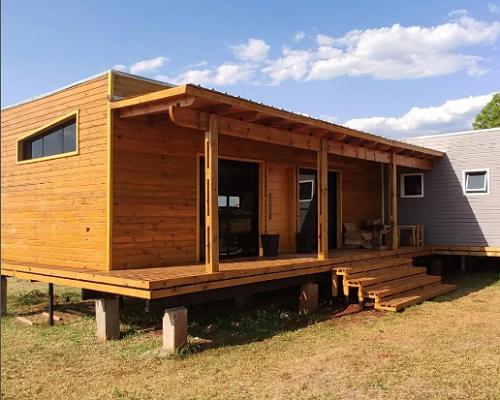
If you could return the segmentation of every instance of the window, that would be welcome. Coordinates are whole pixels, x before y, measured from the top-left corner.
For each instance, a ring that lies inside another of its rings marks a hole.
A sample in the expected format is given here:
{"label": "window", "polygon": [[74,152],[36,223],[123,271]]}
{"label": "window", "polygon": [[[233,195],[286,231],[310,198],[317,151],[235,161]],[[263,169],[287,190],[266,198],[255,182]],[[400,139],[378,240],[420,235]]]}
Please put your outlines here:
{"label": "window", "polygon": [[305,180],[307,181],[303,181],[299,182],[299,200],[302,201],[310,201],[313,199],[314,195],[314,180]]}
{"label": "window", "polygon": [[463,185],[465,194],[489,194],[489,169],[478,169],[476,170],[467,170],[463,172]]}
{"label": "window", "polygon": [[409,174],[401,174],[401,198],[420,198],[424,197],[424,180],[423,173],[413,173]]}
{"label": "window", "polygon": [[28,162],[50,158],[60,157],[77,154],[78,131],[77,133],[78,112],[68,115],[18,140],[18,162]]}

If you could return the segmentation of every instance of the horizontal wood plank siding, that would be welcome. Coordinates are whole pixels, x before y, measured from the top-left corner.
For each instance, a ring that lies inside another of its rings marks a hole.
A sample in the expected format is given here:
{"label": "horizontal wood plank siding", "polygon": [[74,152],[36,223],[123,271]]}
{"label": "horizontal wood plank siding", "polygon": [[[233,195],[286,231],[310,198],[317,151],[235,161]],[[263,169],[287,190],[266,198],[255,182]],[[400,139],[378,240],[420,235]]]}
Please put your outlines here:
{"label": "horizontal wood plank siding", "polygon": [[[106,184],[107,178],[106,129],[107,75],[99,77],[53,94],[2,111],[1,129],[2,203],[1,207],[2,219],[2,259],[32,263],[96,269],[106,269]],[[79,110],[79,155],[16,165],[16,140],[21,137],[77,109]]]}
{"label": "horizontal wood plank siding", "polygon": [[[179,128],[169,123],[154,126],[140,121],[124,120],[116,117],[114,124],[114,170],[113,269],[140,268],[177,264],[196,261],[197,221],[197,154],[202,153],[204,132]],[[344,203],[342,208],[344,221],[356,222],[360,226],[366,220],[380,217],[381,210],[380,181],[380,169],[378,163],[329,155],[329,168],[342,170]],[[316,152],[301,150],[221,135],[218,156],[286,164],[296,167],[316,168]]]}
{"label": "horizontal wood plank siding", "polygon": [[[399,199],[399,213],[400,224],[410,224],[423,223],[425,227],[425,245],[473,246],[485,246],[496,247],[500,246],[500,129],[481,132],[451,135],[440,135],[435,137],[417,138],[411,141],[416,144],[446,151],[446,158],[434,164],[434,169],[424,173],[424,198],[408,199]],[[490,191],[488,195],[463,195],[463,170],[489,168]],[[399,172],[406,172],[402,168]]]}
{"label": "horizontal wood plank siding", "polygon": [[157,91],[165,89],[170,87],[169,85],[163,84],[145,79],[138,78],[121,74],[121,73],[114,72],[113,95],[119,97],[128,97]]}

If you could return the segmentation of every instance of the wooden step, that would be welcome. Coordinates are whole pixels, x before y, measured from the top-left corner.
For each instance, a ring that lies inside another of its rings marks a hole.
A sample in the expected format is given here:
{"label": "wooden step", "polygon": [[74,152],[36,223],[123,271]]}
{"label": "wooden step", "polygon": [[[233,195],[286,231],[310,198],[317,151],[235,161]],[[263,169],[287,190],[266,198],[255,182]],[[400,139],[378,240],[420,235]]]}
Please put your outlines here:
{"label": "wooden step", "polygon": [[389,296],[406,292],[418,288],[432,284],[441,282],[441,276],[419,275],[413,275],[411,276],[371,286],[367,289],[366,288],[365,296],[373,299],[381,299]]}
{"label": "wooden step", "polygon": [[389,281],[392,281],[401,278],[417,275],[425,275],[428,270],[424,267],[394,267],[375,271],[365,272],[346,276],[343,284],[352,287],[363,287],[370,286]]}
{"label": "wooden step", "polygon": [[412,265],[412,259],[406,258],[396,258],[394,259],[380,260],[375,262],[371,261],[366,261],[361,263],[351,264],[337,265],[332,269],[337,272],[338,275],[344,275],[362,272],[388,268],[401,265]]}
{"label": "wooden step", "polygon": [[386,298],[380,301],[375,303],[375,308],[378,309],[392,311],[398,311],[409,305],[416,304],[429,299],[436,297],[457,289],[456,285],[448,284],[434,284],[430,286],[421,288]]}

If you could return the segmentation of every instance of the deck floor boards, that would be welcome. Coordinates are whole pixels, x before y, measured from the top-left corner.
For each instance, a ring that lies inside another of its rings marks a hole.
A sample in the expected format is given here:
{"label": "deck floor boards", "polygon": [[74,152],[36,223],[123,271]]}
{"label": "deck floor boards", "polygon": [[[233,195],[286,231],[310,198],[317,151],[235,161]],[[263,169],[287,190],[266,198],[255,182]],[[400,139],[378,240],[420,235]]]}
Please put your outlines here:
{"label": "deck floor boards", "polygon": [[328,260],[318,260],[314,254],[284,254],[274,258],[255,258],[235,259],[220,261],[220,272],[206,273],[204,264],[200,263],[193,264],[148,268],[105,271],[75,268],[52,265],[33,264],[2,260],[2,275],[17,277],[55,283],[144,298],[168,297],[179,294],[240,285],[262,281],[330,271],[335,264],[346,264],[392,257],[416,257],[431,254],[431,247],[422,247],[405,247],[392,251],[350,250],[344,249],[331,251]]}

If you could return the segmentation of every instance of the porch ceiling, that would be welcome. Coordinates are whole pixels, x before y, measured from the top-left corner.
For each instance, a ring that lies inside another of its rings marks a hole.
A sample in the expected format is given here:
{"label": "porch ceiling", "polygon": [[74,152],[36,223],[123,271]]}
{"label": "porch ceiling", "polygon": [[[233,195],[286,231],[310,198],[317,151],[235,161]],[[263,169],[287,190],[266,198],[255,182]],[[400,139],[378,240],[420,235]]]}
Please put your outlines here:
{"label": "porch ceiling", "polygon": [[153,124],[161,123],[169,120],[180,126],[204,131],[208,129],[209,114],[217,114],[219,118],[219,133],[287,146],[319,151],[321,138],[328,141],[328,153],[386,163],[390,163],[390,153],[396,153],[396,163],[399,165],[423,169],[432,169],[432,162],[444,158],[444,153],[439,151],[374,135],[250,101],[219,92],[192,85],[183,85],[151,93],[112,101],[110,108],[117,111],[122,119],[138,119]]}

